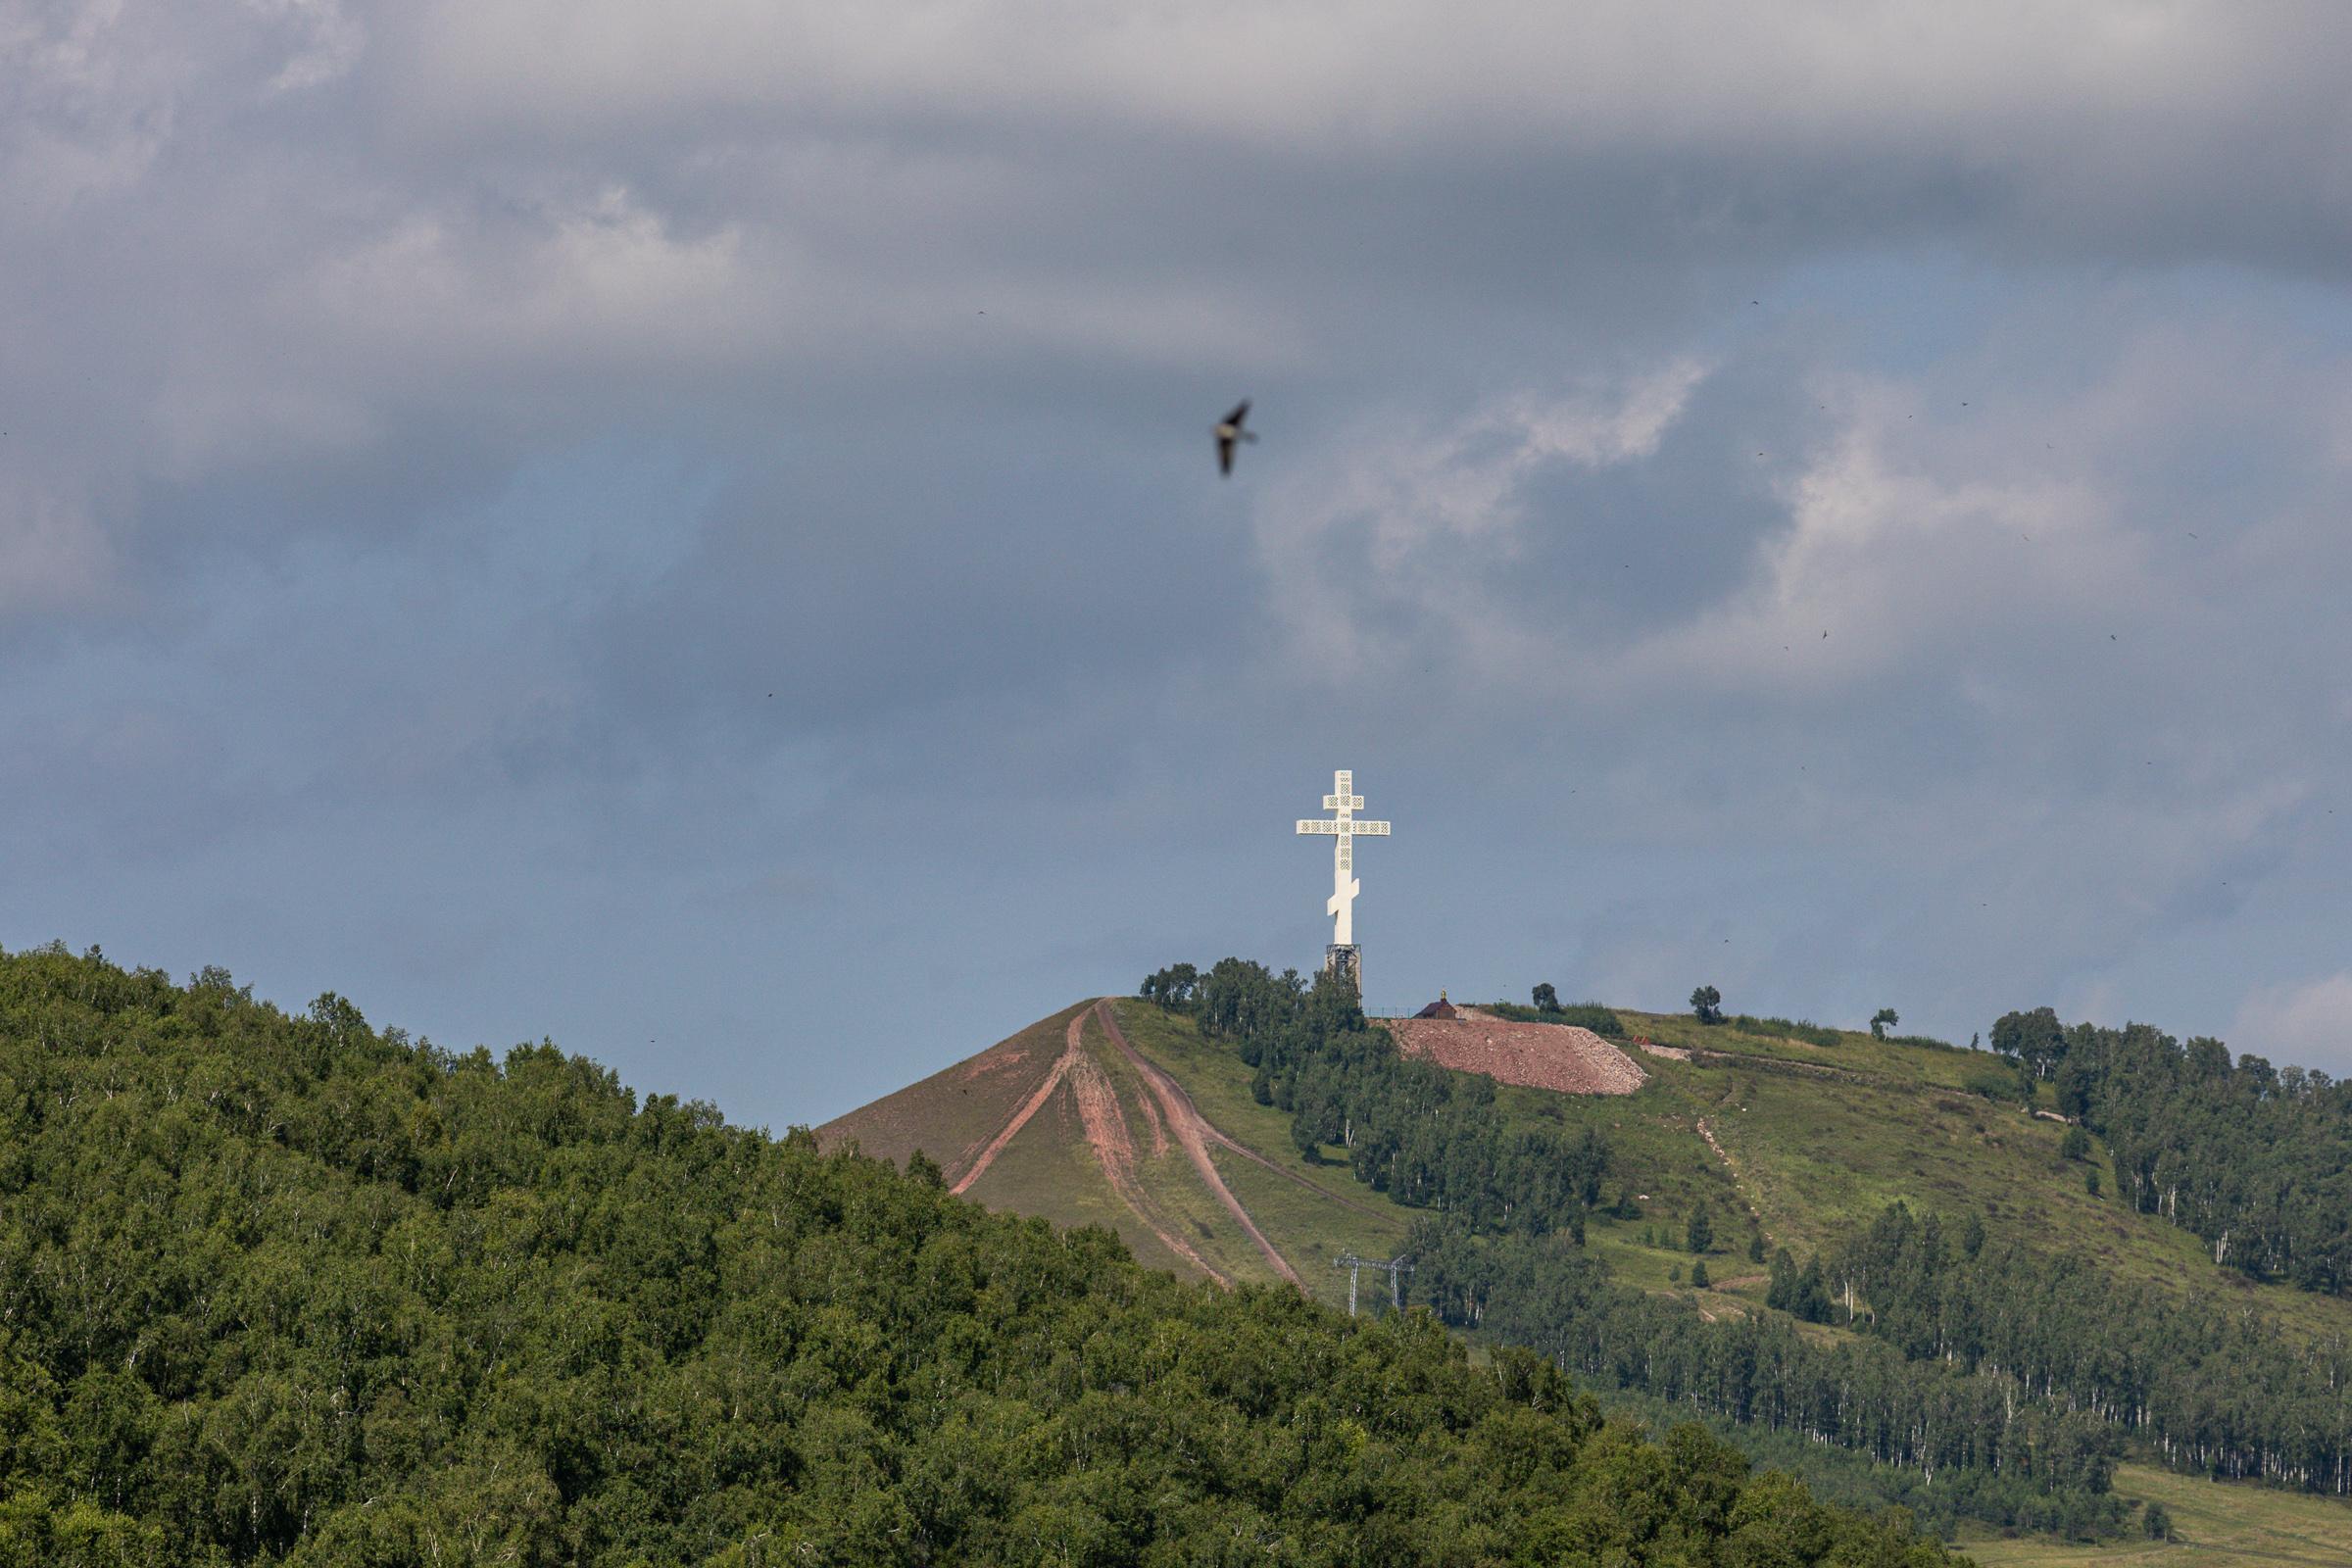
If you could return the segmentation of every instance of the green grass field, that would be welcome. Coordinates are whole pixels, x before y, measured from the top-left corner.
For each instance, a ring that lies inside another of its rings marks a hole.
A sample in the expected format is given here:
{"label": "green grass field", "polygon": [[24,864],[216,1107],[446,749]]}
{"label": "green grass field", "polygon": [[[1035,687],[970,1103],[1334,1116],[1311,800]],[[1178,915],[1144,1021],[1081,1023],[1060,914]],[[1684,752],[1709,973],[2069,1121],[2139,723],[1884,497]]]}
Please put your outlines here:
{"label": "green grass field", "polygon": [[2341,1568],[2352,1563],[2352,1502],[2182,1477],[2146,1467],[2127,1465],[2118,1470],[2115,1489],[2123,1495],[2161,1503],[2171,1515],[2175,1539],[2161,1543],[2144,1540],[2088,1546],[2060,1544],[2034,1539],[1962,1541],[1963,1550],[1985,1568]]}
{"label": "green grass field", "polygon": [[[1739,1172],[1739,1190],[1774,1246],[1787,1246],[1800,1256],[1822,1248],[1898,1199],[1920,1211],[1982,1215],[1990,1230],[2030,1241],[2036,1249],[2089,1258],[2119,1281],[2229,1298],[2252,1308],[2283,1332],[2300,1336],[2352,1332],[2352,1302],[2251,1282],[2217,1267],[2193,1234],[2130,1209],[2103,1146],[2092,1145],[2103,1193],[2093,1198],[2084,1188],[2085,1161],[2065,1161],[2058,1152],[2066,1127],[2018,1105],[1950,1088],[1995,1059],[1982,1054],[1900,1047],[1856,1033],[1834,1049],[1739,1037],[1740,1061],[1681,1063],[1650,1058],[1662,1106],[1677,1096],[1693,1117],[1701,1113]],[[1689,1041],[1706,1049],[1732,1031],[1642,1015],[1655,1040]],[[1832,1078],[1789,1070],[1788,1063],[1837,1064],[1851,1051],[1855,1076]]]}

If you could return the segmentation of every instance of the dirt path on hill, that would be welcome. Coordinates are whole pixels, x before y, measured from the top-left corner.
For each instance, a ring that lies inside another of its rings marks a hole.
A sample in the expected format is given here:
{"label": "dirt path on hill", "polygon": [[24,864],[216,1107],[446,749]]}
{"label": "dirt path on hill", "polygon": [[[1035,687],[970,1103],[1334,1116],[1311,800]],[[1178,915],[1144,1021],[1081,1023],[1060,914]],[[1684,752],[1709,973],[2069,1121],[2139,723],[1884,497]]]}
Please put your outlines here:
{"label": "dirt path on hill", "polygon": [[[1232,1138],[1200,1114],[1188,1092],[1155,1066],[1144,1059],[1117,1029],[1114,1020],[1106,1025],[1116,1046],[1148,1075],[1157,1074],[1196,1119],[1206,1140],[1329,1202],[1375,1219],[1394,1219],[1394,1212],[1334,1192],[1270,1159],[1261,1152]],[[1166,1152],[1157,1114],[1151,1102],[1145,1102],[1147,1113],[1152,1118],[1157,1153]]]}
{"label": "dirt path on hill", "polygon": [[1750,1219],[1769,1242],[1774,1240],[1763,1226],[1761,1213],[1754,1201],[1748,1197],[1740,1165],[1718,1140],[1705,1117],[1698,1117],[1695,1129],[1731,1174],[1735,1193],[1748,1211]]}
{"label": "dirt path on hill", "polygon": [[1232,1140],[1201,1116],[1187,1093],[1171,1077],[1137,1052],[1120,1031],[1107,998],[1097,1002],[1094,1010],[1107,1037],[1142,1077],[1156,1100],[1173,1140],[1186,1152],[1198,1174],[1281,1276],[1303,1290],[1303,1282],[1262,1233],[1217,1172],[1208,1152],[1211,1142],[1256,1160],[1258,1156]]}
{"label": "dirt path on hill", "polygon": [[1194,1265],[1221,1286],[1230,1287],[1231,1281],[1207,1262],[1164,1218],[1135,1176],[1135,1148],[1115,1088],[1095,1059],[1082,1051],[1079,1032],[1087,1014],[1081,1013],[1072,1023],[1069,1034],[1071,1061],[1068,1077],[1078,1107],[1084,1132],[1113,1192],[1170,1251]]}
{"label": "dirt path on hill", "polygon": [[[1686,1058],[1701,1065],[1753,1069],[1761,1072],[1804,1075],[1850,1083],[1865,1087],[1911,1088],[1882,1076],[1828,1064],[1768,1055],[1717,1051],[1704,1048],[1691,1048],[1683,1054]],[[1652,1048],[1662,1054],[1669,1048]]]}
{"label": "dirt path on hill", "polygon": [[1065,1051],[1056,1060],[1047,1076],[1021,1104],[1004,1127],[979,1151],[963,1173],[953,1182],[949,1190],[955,1196],[961,1196],[984,1174],[994,1160],[1047,1102],[1064,1079],[1078,1051],[1078,1032],[1085,1015],[1082,1011],[1072,1021],[1067,1032]]}
{"label": "dirt path on hill", "polygon": [[1192,1246],[1159,1221],[1134,1174],[1134,1147],[1112,1084],[1082,1048],[1082,1030],[1089,1014],[1082,1010],[1071,1019],[1065,1034],[1065,1049],[1047,1075],[949,1190],[960,1197],[982,1177],[995,1159],[1065,1082],[1069,1083],[1085,1135],[1114,1194],[1172,1253],[1195,1266],[1219,1285],[1229,1287],[1232,1281],[1205,1261]]}
{"label": "dirt path on hill", "polygon": [[1738,1164],[1728,1153],[1716,1138],[1704,1116],[1696,1119],[1696,1129],[1710,1148],[1731,1172],[1737,1182],[1740,1173]]}

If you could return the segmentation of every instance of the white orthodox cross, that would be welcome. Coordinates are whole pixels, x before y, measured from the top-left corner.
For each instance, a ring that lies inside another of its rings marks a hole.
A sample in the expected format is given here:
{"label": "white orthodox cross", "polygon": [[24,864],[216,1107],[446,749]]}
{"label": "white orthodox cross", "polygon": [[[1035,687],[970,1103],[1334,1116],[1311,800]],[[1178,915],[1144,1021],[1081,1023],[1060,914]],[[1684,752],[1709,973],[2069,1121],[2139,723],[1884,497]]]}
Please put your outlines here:
{"label": "white orthodox cross", "polygon": [[1325,796],[1324,808],[1337,814],[1330,818],[1297,820],[1298,835],[1335,835],[1334,892],[1327,905],[1327,912],[1336,918],[1334,946],[1352,947],[1351,904],[1361,885],[1352,875],[1352,836],[1390,836],[1391,824],[1386,821],[1362,821],[1353,819],[1352,813],[1363,807],[1363,798],[1352,793],[1352,776],[1349,770],[1335,771],[1334,793]]}

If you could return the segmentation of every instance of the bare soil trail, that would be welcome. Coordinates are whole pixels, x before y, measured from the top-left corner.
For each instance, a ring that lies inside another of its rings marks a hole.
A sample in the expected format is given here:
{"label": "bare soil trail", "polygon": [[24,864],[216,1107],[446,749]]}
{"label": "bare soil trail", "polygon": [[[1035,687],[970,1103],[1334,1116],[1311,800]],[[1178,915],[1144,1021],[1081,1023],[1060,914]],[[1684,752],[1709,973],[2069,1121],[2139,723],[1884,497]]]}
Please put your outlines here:
{"label": "bare soil trail", "polygon": [[[1164,1082],[1167,1089],[1193,1114],[1206,1140],[1331,1203],[1376,1219],[1395,1219],[1394,1211],[1347,1197],[1304,1177],[1231,1137],[1201,1115],[1186,1090],[1137,1052],[1117,1029],[1114,1018],[1105,1024],[1113,1041],[1130,1060],[1149,1076]],[[1156,1111],[1147,1102],[1147,1113],[1152,1116],[1155,1138],[1160,1132]],[[1155,1152],[1165,1152],[1164,1140],[1155,1149]]]}
{"label": "bare soil trail", "polygon": [[1003,1128],[981,1148],[950,1187],[951,1195],[960,1196],[978,1181],[998,1155],[1051,1098],[1068,1072],[1074,1056],[1079,1053],[1079,1030],[1085,1014],[1081,1012],[1073,1017],[1067,1031],[1065,1050],[1047,1076],[1021,1104]]}
{"label": "bare soil trail", "polygon": [[[1705,1065],[1744,1068],[1771,1073],[1802,1075],[1825,1078],[1865,1086],[1914,1088],[1885,1076],[1832,1065],[1784,1057],[1737,1052],[1724,1052],[1701,1048],[1690,1048],[1681,1053],[1682,1058]],[[1652,1054],[1666,1054],[1671,1048],[1651,1047]]]}
{"label": "bare soil trail", "polygon": [[1703,1116],[1696,1119],[1696,1129],[1710,1148],[1730,1171],[1737,1182],[1740,1172],[1737,1161],[1725,1151]]}
{"label": "bare soil trail", "polygon": [[[1218,1173],[1208,1152],[1213,1143],[1281,1171],[1227,1136],[1202,1117],[1186,1092],[1167,1074],[1141,1054],[1126,1039],[1118,1026],[1108,999],[1101,999],[1093,1009],[1107,1038],[1134,1067],[1157,1101],[1170,1133],[1189,1157],[1198,1175],[1283,1278],[1304,1290],[1301,1279],[1262,1233]],[[1075,1023],[1071,1039],[1076,1041]]]}
{"label": "bare soil trail", "polygon": [[1766,1237],[1768,1242],[1777,1241],[1763,1225],[1761,1210],[1748,1193],[1749,1185],[1739,1163],[1720,1143],[1704,1116],[1696,1119],[1697,1132],[1730,1173],[1735,1193],[1745,1207],[1751,1220]]}
{"label": "bare soil trail", "polygon": [[1082,1011],[1070,1024],[1070,1052],[1074,1056],[1068,1074],[1086,1138],[1116,1197],[1138,1217],[1170,1251],[1194,1265],[1221,1286],[1230,1287],[1231,1280],[1200,1255],[1147,1193],[1135,1174],[1135,1149],[1116,1089],[1094,1057],[1085,1054],[1080,1043],[1081,1029],[1087,1015]]}
{"label": "bare soil trail", "polygon": [[949,1189],[959,1197],[979,1181],[997,1157],[1066,1082],[1070,1087],[1084,1133],[1114,1194],[1173,1254],[1185,1260],[1221,1286],[1230,1286],[1230,1279],[1211,1265],[1178,1233],[1162,1221],[1134,1175],[1134,1146],[1113,1086],[1084,1049],[1081,1035],[1089,1014],[1083,1010],[1072,1016],[1065,1033],[1065,1049],[1048,1074]]}

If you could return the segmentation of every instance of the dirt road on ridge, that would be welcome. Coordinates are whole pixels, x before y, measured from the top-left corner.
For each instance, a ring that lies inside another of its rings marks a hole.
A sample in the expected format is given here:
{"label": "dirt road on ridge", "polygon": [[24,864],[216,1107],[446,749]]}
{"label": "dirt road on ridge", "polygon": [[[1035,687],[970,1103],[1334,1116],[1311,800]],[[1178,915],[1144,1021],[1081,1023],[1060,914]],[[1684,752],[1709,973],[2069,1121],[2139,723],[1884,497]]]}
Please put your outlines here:
{"label": "dirt road on ridge", "polygon": [[951,1195],[960,1196],[978,1181],[998,1155],[1032,1118],[1061,1084],[1078,1050],[1079,1029],[1086,1013],[1080,1012],[1072,1021],[1067,1032],[1065,1052],[1056,1060],[1047,1076],[1017,1109],[1004,1126],[974,1155],[970,1164],[950,1186]]}
{"label": "dirt road on ridge", "polygon": [[1207,1149],[1212,1142],[1257,1160],[1259,1156],[1234,1142],[1200,1115],[1188,1094],[1168,1074],[1143,1056],[1122,1035],[1107,998],[1097,1001],[1094,1010],[1107,1037],[1142,1077],[1157,1101],[1171,1135],[1188,1155],[1197,1173],[1282,1277],[1304,1290],[1303,1283],[1256,1225],[1215,1169]]}
{"label": "dirt road on ridge", "polygon": [[1157,1212],[1134,1175],[1134,1146],[1115,1091],[1102,1069],[1085,1052],[1081,1036],[1089,1012],[1081,1011],[1071,1018],[1065,1034],[1065,1049],[1046,1077],[951,1187],[952,1194],[962,1195],[979,1180],[1000,1153],[1065,1082],[1069,1085],[1089,1147],[1093,1151],[1113,1193],[1172,1253],[1195,1266],[1220,1286],[1231,1286],[1230,1279],[1211,1265]]}
{"label": "dirt road on ridge", "polygon": [[[1157,1075],[1174,1097],[1196,1117],[1205,1140],[1243,1157],[1324,1200],[1376,1219],[1395,1219],[1392,1211],[1337,1194],[1273,1161],[1259,1152],[1232,1138],[1199,1112],[1188,1092],[1139,1054],[1117,1029],[1114,1018],[1107,1026],[1111,1039],[1147,1076]],[[1156,1114],[1146,1102],[1147,1112],[1154,1115],[1154,1130],[1157,1134]]]}
{"label": "dirt road on ridge", "polygon": [[1280,1276],[1303,1290],[1303,1281],[1264,1234],[1217,1170],[1209,1151],[1220,1148],[1347,1209],[1377,1218],[1390,1218],[1383,1210],[1332,1192],[1235,1140],[1202,1115],[1186,1090],[1127,1041],[1108,998],[1072,1016],[1065,1033],[1065,1049],[1002,1128],[985,1142],[952,1182],[951,1191],[961,1196],[973,1187],[1025,1126],[1067,1084],[1088,1143],[1116,1198],[1172,1252],[1222,1286],[1233,1283],[1181,1235],[1181,1222],[1163,1212],[1136,1176],[1136,1147],[1115,1088],[1083,1045],[1082,1031],[1090,1016],[1140,1078],[1149,1094],[1138,1103],[1148,1123],[1152,1153],[1164,1153],[1171,1143],[1180,1148],[1201,1182]]}

